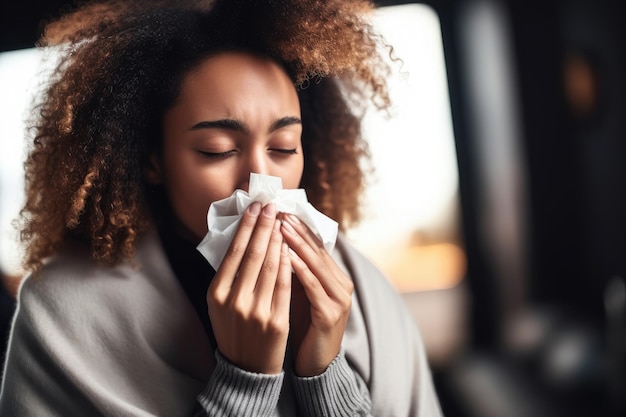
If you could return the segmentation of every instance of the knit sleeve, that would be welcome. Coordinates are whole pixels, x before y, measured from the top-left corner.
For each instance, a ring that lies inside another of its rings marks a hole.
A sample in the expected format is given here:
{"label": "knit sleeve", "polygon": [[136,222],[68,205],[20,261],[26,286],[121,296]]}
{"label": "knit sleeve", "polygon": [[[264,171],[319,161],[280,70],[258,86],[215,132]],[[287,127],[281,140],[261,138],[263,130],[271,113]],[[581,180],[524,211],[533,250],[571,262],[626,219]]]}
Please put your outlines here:
{"label": "knit sleeve", "polygon": [[276,408],[284,378],[284,372],[276,375],[269,375],[250,372],[241,369],[226,360],[220,353],[216,351],[216,367],[203,393],[199,395],[198,399],[204,410],[204,416],[215,417],[237,416],[242,417],[260,417],[271,416]]}
{"label": "knit sleeve", "polygon": [[364,381],[350,366],[342,349],[338,356],[331,363],[323,374],[312,377],[293,377],[296,398],[303,415],[307,417],[343,417],[370,416],[371,403],[369,391]]}

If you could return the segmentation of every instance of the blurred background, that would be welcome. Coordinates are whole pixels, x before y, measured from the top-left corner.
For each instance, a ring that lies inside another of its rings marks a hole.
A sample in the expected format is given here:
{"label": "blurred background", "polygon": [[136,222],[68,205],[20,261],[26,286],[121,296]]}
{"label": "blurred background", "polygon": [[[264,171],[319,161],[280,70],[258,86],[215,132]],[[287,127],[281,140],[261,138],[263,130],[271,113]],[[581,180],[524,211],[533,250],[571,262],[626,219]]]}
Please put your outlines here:
{"label": "blurred background", "polygon": [[[444,412],[447,417],[626,416],[626,46],[626,6],[619,0],[432,0],[421,2],[381,0],[373,21],[401,60],[389,82],[394,105],[388,115],[368,111],[365,121],[365,135],[371,149],[373,170],[364,204],[364,222],[347,236],[385,272],[403,297],[421,329]],[[17,216],[23,197],[22,163],[26,150],[24,121],[28,116],[28,106],[45,65],[41,53],[33,48],[43,23],[73,2],[56,0],[25,0],[0,4],[0,263],[5,288],[0,298],[0,324],[5,335],[14,306],[14,294],[22,272],[19,266],[20,248],[11,221]]]}

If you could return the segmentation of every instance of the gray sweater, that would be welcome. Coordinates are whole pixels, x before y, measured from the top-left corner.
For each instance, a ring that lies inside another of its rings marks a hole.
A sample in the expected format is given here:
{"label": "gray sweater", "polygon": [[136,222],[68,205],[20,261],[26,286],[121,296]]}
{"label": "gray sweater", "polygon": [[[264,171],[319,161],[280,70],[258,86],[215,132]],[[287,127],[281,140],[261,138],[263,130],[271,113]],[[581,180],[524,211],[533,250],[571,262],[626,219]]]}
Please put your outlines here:
{"label": "gray sweater", "polygon": [[355,415],[390,416],[441,416],[420,336],[402,301],[380,273],[340,237],[335,255],[355,282],[353,305],[341,352],[324,374],[313,378],[296,378],[287,367],[283,374],[271,376],[245,372],[213,353],[201,322],[166,260],[157,233],[148,233],[140,242],[134,260],[111,268],[103,268],[90,259],[84,248],[77,246],[66,248],[48,262],[38,276],[27,278],[21,287],[6,359],[0,402],[0,416],[227,416],[350,416]]}

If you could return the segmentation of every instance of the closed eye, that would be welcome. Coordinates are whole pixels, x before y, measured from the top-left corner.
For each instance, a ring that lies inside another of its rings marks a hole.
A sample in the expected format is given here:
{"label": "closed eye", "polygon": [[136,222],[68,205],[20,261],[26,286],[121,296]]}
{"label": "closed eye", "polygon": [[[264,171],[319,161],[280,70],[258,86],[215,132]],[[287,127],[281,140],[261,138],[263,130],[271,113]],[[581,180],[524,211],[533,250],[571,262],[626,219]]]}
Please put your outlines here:
{"label": "closed eye", "polygon": [[210,152],[199,150],[198,149],[198,153],[202,155],[204,157],[208,159],[221,159],[229,157],[235,154],[237,150],[231,150],[224,152]]}
{"label": "closed eye", "polygon": [[290,149],[276,148],[269,148],[270,151],[275,152],[276,152],[287,155],[292,155],[297,154],[297,148]]}

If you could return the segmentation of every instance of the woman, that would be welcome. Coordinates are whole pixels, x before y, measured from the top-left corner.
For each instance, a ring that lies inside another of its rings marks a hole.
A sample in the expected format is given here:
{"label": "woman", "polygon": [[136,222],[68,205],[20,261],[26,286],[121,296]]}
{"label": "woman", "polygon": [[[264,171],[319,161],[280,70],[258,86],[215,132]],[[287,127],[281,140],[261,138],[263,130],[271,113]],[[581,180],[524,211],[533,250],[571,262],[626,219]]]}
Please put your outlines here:
{"label": "woman", "polygon": [[305,188],[312,204],[344,226],[358,220],[358,196],[364,182],[359,163],[366,152],[359,135],[359,121],[344,97],[373,100],[382,107],[388,103],[382,77],[385,71],[376,54],[377,38],[362,16],[372,6],[362,1],[116,1],[91,3],[47,26],[43,43],[60,47],[63,55],[39,106],[34,143],[26,165],[27,193],[22,234],[27,244],[27,266],[35,273],[23,283],[8,350],[0,406],[1,415],[66,416],[189,416],[295,416],[421,416],[440,415],[421,340],[407,312],[382,275],[340,238],[332,256],[298,217],[277,212],[274,204],[248,206],[221,266],[215,272],[194,248],[207,232],[206,213],[210,204],[248,186],[250,172],[281,177],[285,188]]}

